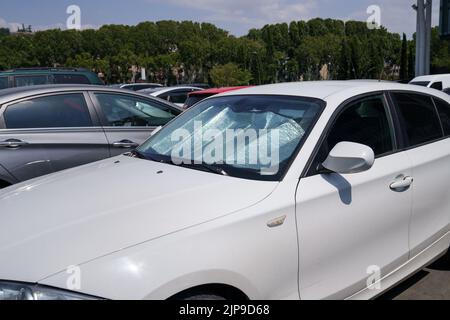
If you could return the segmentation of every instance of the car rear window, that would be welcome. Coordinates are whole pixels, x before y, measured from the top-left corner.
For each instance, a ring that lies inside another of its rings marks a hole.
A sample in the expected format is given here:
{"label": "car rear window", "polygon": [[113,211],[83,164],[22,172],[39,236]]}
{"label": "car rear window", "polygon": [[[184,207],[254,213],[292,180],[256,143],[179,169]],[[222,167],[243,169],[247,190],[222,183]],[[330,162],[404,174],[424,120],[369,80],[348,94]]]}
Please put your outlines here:
{"label": "car rear window", "polygon": [[435,82],[429,87],[440,91],[444,90],[443,89],[443,83],[441,82]]}
{"label": "car rear window", "polygon": [[93,125],[90,117],[89,110],[85,101],[83,94],[61,94],[63,95],[46,96],[22,101],[8,106],[4,113],[4,119],[6,124],[6,128],[12,129],[47,128],[82,127],[88,127]]}
{"label": "car rear window", "polygon": [[430,83],[429,81],[416,81],[414,82],[410,82],[411,85],[415,85],[427,87]]}
{"label": "car rear window", "polygon": [[193,95],[189,97],[188,98],[185,103],[184,106],[185,108],[189,108],[196,104],[197,103],[211,96],[212,96],[212,94],[210,95]]}
{"label": "car rear window", "polygon": [[55,74],[53,75],[54,79],[54,83],[57,84],[91,84],[91,83],[87,77],[83,75],[69,74]]}
{"label": "car rear window", "polygon": [[181,90],[183,91],[174,92],[170,93],[169,97],[168,98],[169,101],[176,104],[183,104],[187,101],[188,95],[189,93],[195,91],[193,90]]}

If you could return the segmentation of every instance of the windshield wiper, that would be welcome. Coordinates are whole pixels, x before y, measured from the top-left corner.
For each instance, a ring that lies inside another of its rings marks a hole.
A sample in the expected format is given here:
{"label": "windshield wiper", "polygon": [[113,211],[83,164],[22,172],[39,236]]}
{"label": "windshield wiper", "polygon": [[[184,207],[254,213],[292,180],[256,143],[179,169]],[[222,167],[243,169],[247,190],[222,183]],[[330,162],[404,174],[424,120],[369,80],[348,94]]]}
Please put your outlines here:
{"label": "windshield wiper", "polygon": [[158,159],[146,153],[136,150],[134,150],[124,155],[152,161],[162,163],[194,169],[200,168],[204,171],[207,171],[225,176],[228,176],[228,173],[222,168],[216,165],[212,165],[204,163],[192,163],[194,164],[186,163],[175,163],[171,158],[165,159]]}
{"label": "windshield wiper", "polygon": [[128,152],[123,155],[136,158],[145,159],[147,158],[140,152],[136,150],[131,150],[133,151]]}
{"label": "windshield wiper", "polygon": [[212,165],[204,163],[175,163],[171,160],[170,159],[170,163],[174,165],[188,168],[193,169],[199,169],[205,171],[209,171],[209,172],[225,176],[229,176],[227,172],[223,169],[220,167],[216,165]]}
{"label": "windshield wiper", "polygon": [[193,166],[193,167],[197,166],[205,169],[213,173],[219,174],[224,176],[228,176],[228,173],[222,168],[216,165],[212,165],[204,163],[199,163],[201,164],[197,164],[187,165],[189,166]]}
{"label": "windshield wiper", "polygon": [[165,162],[154,157],[148,154],[146,154],[142,152],[137,150],[134,150],[128,153],[124,155],[126,155],[137,158],[142,159],[148,160],[156,162]]}

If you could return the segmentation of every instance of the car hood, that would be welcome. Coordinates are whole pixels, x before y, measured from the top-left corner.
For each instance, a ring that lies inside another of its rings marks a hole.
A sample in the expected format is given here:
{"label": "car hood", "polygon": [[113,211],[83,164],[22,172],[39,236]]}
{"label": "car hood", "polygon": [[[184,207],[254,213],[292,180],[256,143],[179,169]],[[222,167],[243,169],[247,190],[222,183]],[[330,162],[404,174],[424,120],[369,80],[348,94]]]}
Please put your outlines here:
{"label": "car hood", "polygon": [[123,156],[120,156],[29,181],[0,191],[0,279],[35,282],[62,271],[73,265],[78,265],[117,251],[242,210],[264,199],[275,189],[278,183],[246,180]]}

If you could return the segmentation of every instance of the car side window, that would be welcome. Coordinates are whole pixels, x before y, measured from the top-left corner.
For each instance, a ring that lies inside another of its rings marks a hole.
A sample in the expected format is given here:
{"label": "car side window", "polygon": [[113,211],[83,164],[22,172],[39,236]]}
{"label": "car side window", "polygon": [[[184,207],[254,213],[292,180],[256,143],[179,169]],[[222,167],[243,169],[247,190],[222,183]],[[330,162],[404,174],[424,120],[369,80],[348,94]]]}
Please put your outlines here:
{"label": "car side window", "polygon": [[48,77],[45,75],[33,75],[31,76],[16,76],[15,79],[15,86],[18,87],[30,86],[39,85],[44,85],[48,83]]}
{"label": "car side window", "polygon": [[96,93],[95,95],[99,103],[99,105],[106,119],[108,126],[117,127],[138,127],[159,126],[167,124],[171,120],[180,113],[167,107],[161,106],[161,105],[149,100],[137,98],[126,95],[112,94]]}
{"label": "car side window", "polygon": [[0,89],[5,89],[9,87],[8,84],[8,77],[0,77]]}
{"label": "car side window", "polygon": [[41,97],[30,99],[9,105],[4,112],[4,118],[7,129],[48,128],[83,127],[88,127],[93,126],[88,107],[84,98],[83,94],[74,93],[76,94],[65,94]]}
{"label": "car side window", "polygon": [[442,91],[443,89],[443,83],[441,82],[434,82],[430,87],[437,90]]}
{"label": "car side window", "polygon": [[57,84],[91,84],[89,80],[86,76],[82,75],[70,74],[55,74],[53,75],[54,79],[54,83]]}
{"label": "car side window", "polygon": [[412,147],[436,140],[443,137],[442,129],[438,114],[431,97],[423,95],[411,93],[396,92],[391,94],[397,106],[399,113],[406,135],[408,146]]}
{"label": "car side window", "polygon": [[331,150],[340,142],[353,142],[363,144],[372,148],[377,157],[390,153],[394,150],[394,137],[388,116],[387,106],[383,95],[378,95],[361,99],[351,103],[345,107],[341,113],[336,117],[321,146],[314,162],[310,174],[316,174],[319,164],[323,163]]}
{"label": "car side window", "polygon": [[438,110],[442,125],[446,136],[450,136],[450,105],[446,102],[442,100],[434,98],[434,101]]}
{"label": "car side window", "polygon": [[160,95],[157,97],[163,100],[169,101],[170,97],[171,96],[167,93],[165,94]]}
{"label": "car side window", "polygon": [[189,91],[185,91],[175,92],[171,94],[170,93],[169,101],[173,103],[175,103],[184,104],[186,101],[188,97],[188,93],[192,92],[190,89]]}

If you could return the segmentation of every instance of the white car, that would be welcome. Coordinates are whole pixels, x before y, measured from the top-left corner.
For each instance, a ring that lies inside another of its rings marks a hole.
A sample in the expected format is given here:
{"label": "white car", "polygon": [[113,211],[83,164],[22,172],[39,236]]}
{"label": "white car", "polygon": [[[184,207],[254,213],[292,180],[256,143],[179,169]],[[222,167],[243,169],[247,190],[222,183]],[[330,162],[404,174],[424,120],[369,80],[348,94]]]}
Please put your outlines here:
{"label": "white car", "polygon": [[[32,180],[0,191],[0,299],[259,299],[363,299],[374,298],[444,254],[450,246],[450,96],[432,89],[392,83],[353,82],[304,82],[255,87],[208,98],[175,119],[155,134],[135,152]],[[205,161],[206,155],[217,156],[223,146],[218,143],[225,132],[226,163]],[[266,161],[251,162],[252,153],[245,151],[268,149]],[[233,128],[240,132],[257,132],[261,135],[232,136]],[[245,147],[231,152],[227,144]],[[200,133],[205,144],[198,148]]]}
{"label": "white car", "polygon": [[139,92],[144,94],[148,94],[154,97],[158,97],[159,98],[170,102],[182,108],[188,97],[188,94],[192,92],[204,90],[204,89],[198,87],[188,86],[176,86],[174,87],[157,88],[140,90]]}
{"label": "white car", "polygon": [[410,83],[410,84],[422,86],[439,90],[439,91],[443,91],[447,93],[450,93],[450,74],[437,74],[435,75],[430,75],[420,76],[413,79]]}

